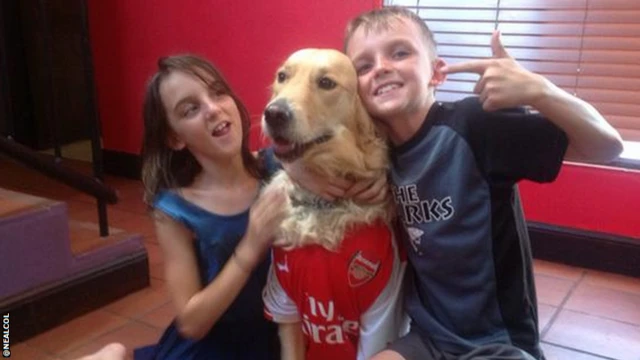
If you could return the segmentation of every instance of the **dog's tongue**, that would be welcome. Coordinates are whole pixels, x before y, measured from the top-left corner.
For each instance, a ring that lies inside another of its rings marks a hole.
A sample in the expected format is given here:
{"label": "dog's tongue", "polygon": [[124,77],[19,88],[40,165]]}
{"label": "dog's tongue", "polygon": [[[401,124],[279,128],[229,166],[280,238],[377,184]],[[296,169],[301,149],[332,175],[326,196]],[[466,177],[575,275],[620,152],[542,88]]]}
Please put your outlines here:
{"label": "dog's tongue", "polygon": [[274,151],[277,153],[281,153],[281,154],[289,152],[293,150],[295,146],[295,144],[285,140],[279,139],[278,139],[274,141]]}

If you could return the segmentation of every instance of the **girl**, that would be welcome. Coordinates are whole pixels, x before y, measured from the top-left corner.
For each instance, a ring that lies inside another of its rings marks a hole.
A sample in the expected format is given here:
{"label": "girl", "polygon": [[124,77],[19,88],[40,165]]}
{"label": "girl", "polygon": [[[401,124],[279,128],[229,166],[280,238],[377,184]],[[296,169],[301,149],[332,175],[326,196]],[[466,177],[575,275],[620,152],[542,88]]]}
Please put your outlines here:
{"label": "girl", "polygon": [[159,59],[157,72],[148,85],[144,102],[143,181],[145,188],[145,201],[153,208],[158,241],[163,252],[167,285],[176,308],[177,316],[156,345],[136,350],[135,359],[275,359],[279,357],[276,327],[264,319],[261,292],[265,282],[270,260],[265,254],[284,215],[286,195],[271,191],[260,195],[261,185],[274,164],[269,155],[253,156],[248,146],[250,119],[247,111],[218,70],[205,60],[195,56],[185,55]]}

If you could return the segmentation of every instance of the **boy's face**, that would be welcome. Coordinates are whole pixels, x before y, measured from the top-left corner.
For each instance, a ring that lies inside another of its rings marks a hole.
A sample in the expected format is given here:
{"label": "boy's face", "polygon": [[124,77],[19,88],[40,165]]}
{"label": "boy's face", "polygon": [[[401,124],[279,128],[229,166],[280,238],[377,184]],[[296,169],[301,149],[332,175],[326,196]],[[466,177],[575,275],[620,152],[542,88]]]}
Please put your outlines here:
{"label": "boy's face", "polygon": [[424,113],[434,102],[433,86],[438,84],[443,80],[439,75],[434,77],[434,64],[440,66],[444,64],[441,60],[433,61],[435,57],[427,48],[419,28],[409,20],[400,18],[393,20],[388,29],[378,28],[366,32],[362,26],[356,30],[347,44],[346,52],[353,62],[358,75],[359,93],[367,109],[372,116],[382,121],[387,121],[413,114],[417,112]]}

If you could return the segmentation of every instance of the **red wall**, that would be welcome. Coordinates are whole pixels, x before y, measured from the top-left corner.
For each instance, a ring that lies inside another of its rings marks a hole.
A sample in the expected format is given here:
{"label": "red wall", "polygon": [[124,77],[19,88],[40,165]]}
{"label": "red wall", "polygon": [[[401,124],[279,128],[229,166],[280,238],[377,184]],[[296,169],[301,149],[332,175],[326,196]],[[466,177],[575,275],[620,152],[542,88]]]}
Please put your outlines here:
{"label": "red wall", "polygon": [[[154,71],[157,58],[169,54],[184,52],[198,53],[213,61],[223,72],[248,107],[256,125],[269,94],[268,88],[279,64],[294,50],[304,47],[329,47],[340,48],[343,30],[348,19],[365,10],[381,6],[382,0],[271,0],[267,1],[245,0],[157,0],[149,1],[127,0],[89,0],[89,19],[94,61],[99,110],[102,123],[104,149],[134,154],[139,152],[142,133],[141,106],[145,82]],[[565,164],[556,183],[544,185],[523,183],[521,188],[527,219],[563,226],[640,238],[640,229],[637,222],[640,212],[640,172]],[[259,127],[253,129],[253,145],[259,144]]]}
{"label": "red wall", "polygon": [[[219,67],[247,106],[256,124],[269,97],[269,86],[280,63],[293,51],[305,47],[328,47],[341,48],[343,31],[348,20],[363,11],[380,6],[382,0],[299,0],[271,0],[267,1],[245,0],[157,0],[149,1],[127,0],[90,0],[89,5],[89,24],[93,51],[99,111],[102,123],[103,145],[105,149],[137,154],[141,146],[142,127],[141,108],[145,83],[155,70],[157,57],[178,53],[190,52],[202,55],[211,60]],[[257,144],[259,130],[256,125],[253,132],[253,144]]]}
{"label": "red wall", "polygon": [[567,227],[632,237],[640,240],[640,171],[569,163],[565,163],[556,181],[549,184],[538,184],[530,182],[523,182],[520,186],[526,216],[528,220]]}

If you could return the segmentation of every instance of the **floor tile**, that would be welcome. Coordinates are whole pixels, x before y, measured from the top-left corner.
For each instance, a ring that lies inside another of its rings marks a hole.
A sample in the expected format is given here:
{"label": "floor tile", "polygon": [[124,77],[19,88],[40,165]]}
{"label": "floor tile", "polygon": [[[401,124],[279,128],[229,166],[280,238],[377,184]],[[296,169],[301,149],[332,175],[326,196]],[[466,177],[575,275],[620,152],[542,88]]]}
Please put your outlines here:
{"label": "floor tile", "polygon": [[640,352],[640,327],[591,315],[584,314],[568,310],[562,310],[543,339],[546,342],[568,348],[576,349],[593,354],[618,360],[638,360]]}
{"label": "floor tile", "polygon": [[160,263],[161,264],[151,264],[149,265],[149,269],[150,277],[153,278],[161,280],[165,280],[164,264]]}
{"label": "floor tile", "polygon": [[109,225],[115,227],[124,229],[128,231],[151,236],[155,235],[155,226],[150,216],[145,214],[140,214],[124,211],[109,209],[108,213],[109,215]]}
{"label": "floor tile", "polygon": [[[626,276],[591,270],[587,270],[583,281],[588,284],[622,291],[640,295],[640,278]],[[640,267],[640,259],[638,265]]]}
{"label": "floor tile", "polygon": [[114,210],[125,211],[135,213],[139,215],[144,215],[148,214],[148,209],[146,204],[142,200],[142,198],[138,199],[128,199],[119,197],[118,203],[109,206]]}
{"label": "floor tile", "polygon": [[139,319],[140,321],[160,329],[164,329],[172,322],[176,315],[174,305],[170,302],[146,314]]}
{"label": "floor tile", "polygon": [[103,310],[98,310],[75,319],[26,341],[26,345],[42,350],[48,353],[58,354],[72,350],[89,342],[97,337],[124,325],[128,319]]}
{"label": "floor tile", "polygon": [[165,281],[161,279],[157,279],[152,277],[150,279],[150,287],[155,290],[161,292],[166,292],[167,290]]}
{"label": "floor tile", "polygon": [[87,344],[70,352],[63,353],[59,356],[64,360],[74,360],[82,356],[96,352],[104,346],[110,343],[118,342],[125,346],[127,350],[127,358],[132,358],[133,349],[140,347],[157,343],[159,338],[162,333],[161,330],[138,322],[131,322],[126,325],[99,337]]}
{"label": "floor tile", "polygon": [[159,245],[158,241],[155,235],[156,235],[154,231],[154,234],[150,235],[143,235],[143,241],[146,243],[150,243],[155,245]]}
{"label": "floor tile", "polygon": [[542,343],[542,347],[547,360],[603,360],[607,358],[605,358],[570,349],[568,349],[552,345],[546,343]]}
{"label": "floor tile", "polygon": [[569,280],[579,280],[585,271],[584,269],[571,266],[542,260],[534,259],[534,272],[537,274],[541,274],[558,278],[561,278]]}
{"label": "floor tile", "polygon": [[10,358],[12,360],[56,360],[59,358],[52,355],[46,353],[38,349],[29,346],[24,343],[22,343],[15,346],[12,346],[10,350],[11,351]]}
{"label": "floor tile", "polygon": [[110,304],[103,308],[104,310],[120,316],[131,318],[137,318],[169,302],[169,296],[167,292],[161,292],[149,287],[139,291],[138,291]]}
{"label": "floor tile", "polygon": [[[121,184],[115,185],[117,187],[119,198],[123,201],[127,202],[132,201],[143,203],[144,189],[142,182],[138,181],[134,181],[126,180],[124,182],[120,179]],[[113,182],[117,184],[119,182]]]}
{"label": "floor tile", "polygon": [[[71,196],[65,200],[68,201],[77,201],[87,203],[91,203],[95,202],[95,198],[91,195],[84,193],[78,193],[78,194]],[[115,187],[114,190],[116,190]]]}
{"label": "floor tile", "polygon": [[640,294],[632,293],[581,283],[573,292],[563,308],[567,309],[590,314],[635,325],[640,326]]}
{"label": "floor tile", "polygon": [[557,307],[552,306],[544,304],[538,304],[539,329],[541,333],[548,327],[552,318],[555,314],[558,309]]}
{"label": "floor tile", "polygon": [[144,245],[147,251],[148,259],[149,259],[149,263],[153,265],[158,264],[163,264],[163,258],[162,251],[159,245],[152,243],[148,242],[144,242]]}
{"label": "floor tile", "polygon": [[574,285],[575,281],[539,274],[535,275],[536,290],[538,298],[538,303],[555,306],[560,306],[567,296]]}
{"label": "floor tile", "polygon": [[[94,203],[90,203],[79,201],[66,201],[68,214],[69,218],[77,221],[84,222],[91,222],[98,223],[98,214],[97,205]],[[108,226],[114,226],[110,221]]]}

